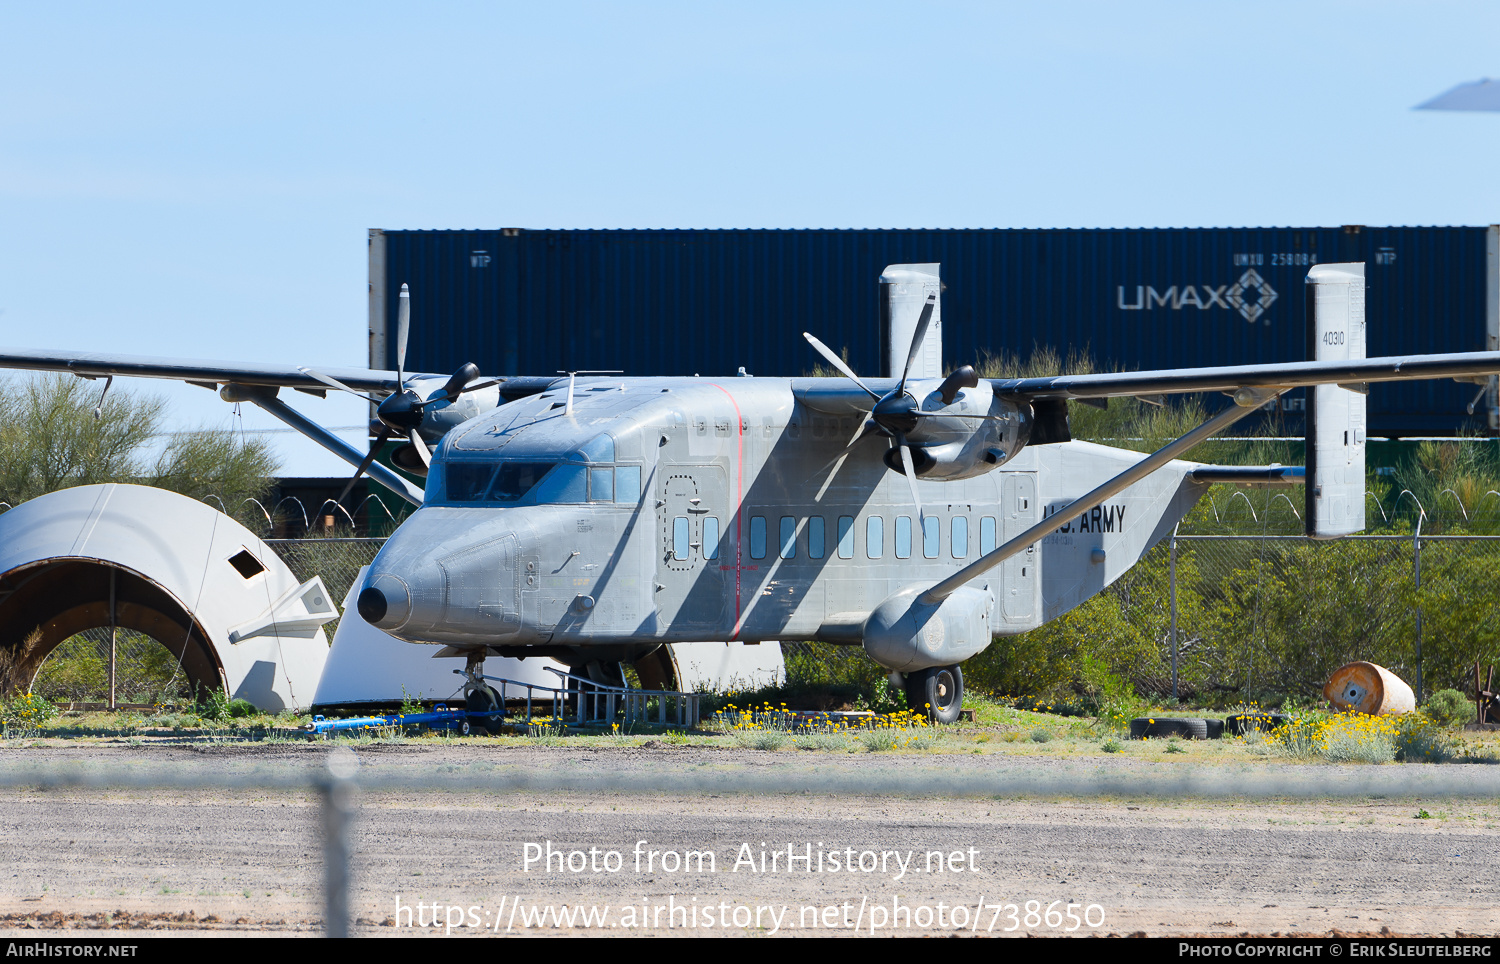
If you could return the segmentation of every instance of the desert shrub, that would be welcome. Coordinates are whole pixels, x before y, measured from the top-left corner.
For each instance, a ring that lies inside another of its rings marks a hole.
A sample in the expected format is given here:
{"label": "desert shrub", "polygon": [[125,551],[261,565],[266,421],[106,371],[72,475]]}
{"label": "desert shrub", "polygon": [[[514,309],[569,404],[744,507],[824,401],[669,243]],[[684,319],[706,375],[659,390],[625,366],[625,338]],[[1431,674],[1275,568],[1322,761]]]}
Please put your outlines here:
{"label": "desert shrub", "polygon": [[43,696],[27,692],[0,703],[0,721],[7,730],[35,731],[55,718],[57,711],[55,706]]}
{"label": "desert shrub", "polygon": [[1454,689],[1442,689],[1430,695],[1423,708],[1424,713],[1435,722],[1443,726],[1455,726],[1463,723],[1475,716],[1474,704],[1462,693]]}
{"label": "desert shrub", "polygon": [[1392,737],[1395,757],[1399,762],[1422,763],[1441,763],[1450,761],[1455,755],[1452,747],[1440,725],[1429,720],[1418,714],[1407,714],[1401,718]]}

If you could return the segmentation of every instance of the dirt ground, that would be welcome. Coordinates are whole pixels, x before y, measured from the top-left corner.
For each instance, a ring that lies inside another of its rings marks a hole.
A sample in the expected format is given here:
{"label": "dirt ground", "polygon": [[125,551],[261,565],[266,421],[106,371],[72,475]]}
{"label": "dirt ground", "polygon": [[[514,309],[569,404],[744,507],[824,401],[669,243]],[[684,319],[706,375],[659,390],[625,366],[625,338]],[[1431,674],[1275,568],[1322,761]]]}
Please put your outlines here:
{"label": "dirt ground", "polygon": [[[1489,869],[1500,859],[1500,799],[1399,797],[1264,801],[1142,798],[910,799],[860,795],[510,791],[460,786],[513,773],[803,776],[821,773],[944,775],[1109,767],[1169,780],[1180,763],[1108,759],[1050,761],[1036,757],[836,754],[681,747],[520,747],[478,743],[357,746],[362,778],[412,778],[418,787],[361,791],[352,835],[355,932],[367,935],[534,935],[1063,934],[1496,934],[1500,891]],[[320,796],[311,789],[23,789],[0,789],[0,931],[27,936],[115,928],[179,934],[321,933],[323,890]],[[0,748],[0,775],[23,769],[167,768],[184,775],[311,777],[324,766],[328,749],[316,744],[166,745],[48,741],[43,745]]]}

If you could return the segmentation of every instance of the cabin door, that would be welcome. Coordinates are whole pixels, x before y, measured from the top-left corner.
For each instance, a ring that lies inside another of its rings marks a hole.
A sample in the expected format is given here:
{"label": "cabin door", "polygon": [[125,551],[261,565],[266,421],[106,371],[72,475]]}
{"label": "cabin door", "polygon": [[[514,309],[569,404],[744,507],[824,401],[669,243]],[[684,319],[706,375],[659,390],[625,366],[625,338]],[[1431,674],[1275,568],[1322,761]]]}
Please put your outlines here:
{"label": "cabin door", "polygon": [[[1038,561],[1038,546],[1033,544],[1020,553],[1010,557],[1002,565],[1002,612],[1007,621],[1031,618],[1035,611]],[[1002,492],[1002,510],[1003,542],[1019,535],[1037,521],[1039,508],[1036,496],[1036,478],[1031,473],[1015,473],[1005,477]]]}
{"label": "cabin door", "polygon": [[659,527],[656,601],[659,626],[669,635],[683,638],[683,634],[723,628],[725,607],[725,580],[720,567],[725,563],[727,503],[723,469],[712,465],[661,465],[657,495]]}

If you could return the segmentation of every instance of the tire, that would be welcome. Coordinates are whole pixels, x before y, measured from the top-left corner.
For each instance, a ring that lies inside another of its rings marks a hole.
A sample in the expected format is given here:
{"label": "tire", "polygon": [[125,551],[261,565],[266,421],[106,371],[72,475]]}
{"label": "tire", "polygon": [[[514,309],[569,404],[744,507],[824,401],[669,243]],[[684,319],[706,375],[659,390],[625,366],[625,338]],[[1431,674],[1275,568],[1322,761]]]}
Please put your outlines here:
{"label": "tire", "polygon": [[925,713],[930,722],[945,724],[955,723],[959,719],[963,694],[963,682],[961,669],[957,666],[927,668],[906,675],[905,688],[908,707],[916,713]]}
{"label": "tire", "polygon": [[1206,729],[1206,737],[1209,739],[1222,739],[1225,729],[1225,721],[1213,719],[1205,719]]}
{"label": "tire", "polygon": [[482,735],[490,732],[489,722],[493,717],[473,718],[474,714],[492,714],[502,709],[498,692],[488,684],[470,687],[466,694],[465,705],[466,713],[470,714],[470,719],[464,721],[462,735],[469,735],[472,729]]}
{"label": "tire", "polygon": [[492,713],[499,709],[499,694],[494,688],[487,685],[482,685],[471,688],[466,694],[465,708],[468,713],[476,714]]}
{"label": "tire", "polygon": [[1207,739],[1207,722],[1201,718],[1134,718],[1130,723],[1130,739],[1173,737],[1193,739]]}

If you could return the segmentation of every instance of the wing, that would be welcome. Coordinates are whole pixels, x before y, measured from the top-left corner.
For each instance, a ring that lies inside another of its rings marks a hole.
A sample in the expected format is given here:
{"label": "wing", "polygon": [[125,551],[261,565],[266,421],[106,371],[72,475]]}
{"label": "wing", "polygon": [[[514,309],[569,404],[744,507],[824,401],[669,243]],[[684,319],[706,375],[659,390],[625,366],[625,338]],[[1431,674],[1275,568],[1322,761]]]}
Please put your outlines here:
{"label": "wing", "polygon": [[[122,376],[170,379],[211,387],[228,383],[272,387],[286,387],[320,394],[326,390],[326,385],[298,368],[280,365],[96,353],[24,349],[0,349],[0,367],[26,370],[70,372],[87,377]],[[380,394],[387,394],[400,390],[396,372],[341,368],[318,368],[319,372],[332,377],[357,390]],[[408,379],[429,377],[442,379],[448,376],[408,373]]]}
{"label": "wing", "polygon": [[1465,353],[1377,357],[1371,358],[1154,371],[1085,374],[1033,378],[991,379],[991,384],[996,395],[1029,400],[1041,399],[1098,398],[1204,392],[1232,392],[1240,388],[1288,388],[1325,384],[1345,384],[1439,378],[1463,380],[1500,373],[1500,352]]}

